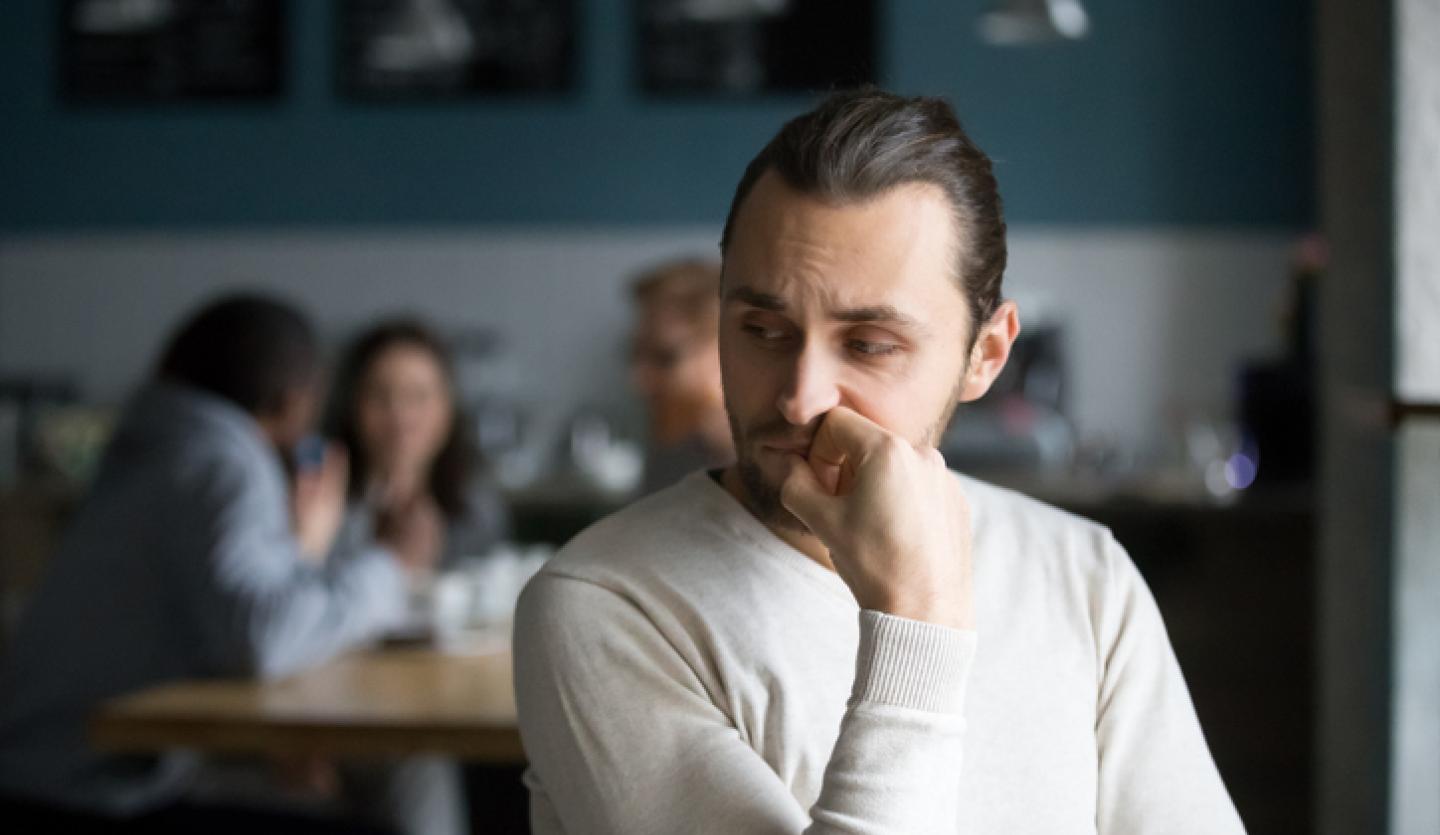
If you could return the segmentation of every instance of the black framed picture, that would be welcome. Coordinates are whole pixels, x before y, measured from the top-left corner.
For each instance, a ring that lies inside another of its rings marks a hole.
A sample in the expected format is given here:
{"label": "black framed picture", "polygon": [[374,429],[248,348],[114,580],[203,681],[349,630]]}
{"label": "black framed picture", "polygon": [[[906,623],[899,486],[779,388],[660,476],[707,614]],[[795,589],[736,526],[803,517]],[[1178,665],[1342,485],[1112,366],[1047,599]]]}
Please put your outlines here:
{"label": "black framed picture", "polygon": [[752,95],[811,92],[878,82],[878,13],[876,0],[634,0],[636,10],[639,86],[651,95]]}
{"label": "black framed picture", "polygon": [[59,85],[62,98],[73,103],[138,103],[213,100],[260,100],[280,97],[284,87],[286,3],[280,0],[67,0],[60,5]]}
{"label": "black framed picture", "polygon": [[340,0],[338,7],[338,82],[341,93],[351,98],[386,100],[451,98],[513,93],[549,94],[570,91],[575,85],[576,68],[577,16],[575,0]]}

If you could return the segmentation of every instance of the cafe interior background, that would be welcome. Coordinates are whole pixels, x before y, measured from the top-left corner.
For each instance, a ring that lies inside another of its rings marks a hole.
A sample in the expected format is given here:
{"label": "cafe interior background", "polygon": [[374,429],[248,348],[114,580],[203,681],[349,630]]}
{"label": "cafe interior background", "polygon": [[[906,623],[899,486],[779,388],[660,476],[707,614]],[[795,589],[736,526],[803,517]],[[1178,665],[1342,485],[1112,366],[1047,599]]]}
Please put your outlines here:
{"label": "cafe interior background", "polygon": [[[995,163],[1011,229],[1007,293],[1019,302],[1027,336],[1002,392],[960,413],[943,447],[955,465],[1110,524],[1155,591],[1220,769],[1251,833],[1440,832],[1440,674],[1433,646],[1439,636],[1440,378],[1440,67],[1440,5],[1431,0],[1216,2],[670,0],[195,2],[8,2],[0,14],[0,556],[6,634],[103,445],[107,425],[181,316],[225,289],[264,289],[296,302],[334,345],[377,316],[419,314],[455,340],[464,403],[515,512],[518,543],[553,547],[630,497],[644,448],[645,422],[625,376],[631,278],[670,256],[717,255],[718,228],[743,165],[775,129],[831,84],[858,81],[949,98]],[[481,817],[524,806],[512,769],[471,773]]]}

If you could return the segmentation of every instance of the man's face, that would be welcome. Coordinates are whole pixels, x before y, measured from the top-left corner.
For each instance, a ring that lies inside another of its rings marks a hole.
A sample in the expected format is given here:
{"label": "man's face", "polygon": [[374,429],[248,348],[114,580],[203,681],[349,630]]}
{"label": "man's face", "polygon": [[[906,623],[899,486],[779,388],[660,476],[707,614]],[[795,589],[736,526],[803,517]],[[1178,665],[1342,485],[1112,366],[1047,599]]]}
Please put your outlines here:
{"label": "man's face", "polygon": [[739,472],[756,514],[768,524],[804,530],[778,501],[789,451],[805,453],[826,412],[842,404],[916,445],[936,445],[955,406],[965,369],[969,327],[966,302],[954,277],[956,235],[949,202],[938,188],[926,185],[903,185],[862,203],[835,206],[796,192],[772,172],[761,177],[740,208],[724,260],[720,344],[725,400],[735,440]]}

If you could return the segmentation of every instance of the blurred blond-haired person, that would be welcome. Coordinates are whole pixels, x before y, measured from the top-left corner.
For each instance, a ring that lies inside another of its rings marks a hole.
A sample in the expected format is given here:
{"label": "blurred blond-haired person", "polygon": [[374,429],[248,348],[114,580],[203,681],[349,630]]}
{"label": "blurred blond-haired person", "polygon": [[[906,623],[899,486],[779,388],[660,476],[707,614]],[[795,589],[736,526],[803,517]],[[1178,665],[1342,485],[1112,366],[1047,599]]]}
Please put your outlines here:
{"label": "blurred blond-haired person", "polygon": [[631,340],[630,377],[633,387],[646,403],[650,434],[644,484],[647,493],[665,486],[693,470],[725,466],[733,460],[734,450],[724,404],[718,350],[719,264],[699,257],[667,261],[642,272],[631,285],[636,314]]}

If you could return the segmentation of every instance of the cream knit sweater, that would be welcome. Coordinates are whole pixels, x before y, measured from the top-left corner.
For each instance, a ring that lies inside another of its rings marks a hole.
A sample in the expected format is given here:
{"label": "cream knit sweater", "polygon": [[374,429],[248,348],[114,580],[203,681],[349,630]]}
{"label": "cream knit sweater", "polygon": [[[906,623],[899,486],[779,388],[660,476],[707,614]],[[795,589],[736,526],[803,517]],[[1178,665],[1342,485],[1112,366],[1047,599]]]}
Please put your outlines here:
{"label": "cream knit sweater", "polygon": [[838,576],[780,541],[705,473],[697,473],[585,531],[527,586],[517,616],[515,658],[521,730],[531,764],[532,822],[536,833],[897,833],[1230,835],[1244,830],[1213,764],[1153,599],[1126,553],[1103,528],[1010,492],[960,477],[973,511],[977,632],[961,631],[860,609]]}

